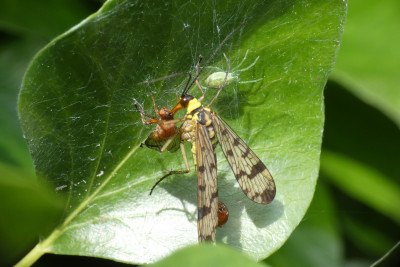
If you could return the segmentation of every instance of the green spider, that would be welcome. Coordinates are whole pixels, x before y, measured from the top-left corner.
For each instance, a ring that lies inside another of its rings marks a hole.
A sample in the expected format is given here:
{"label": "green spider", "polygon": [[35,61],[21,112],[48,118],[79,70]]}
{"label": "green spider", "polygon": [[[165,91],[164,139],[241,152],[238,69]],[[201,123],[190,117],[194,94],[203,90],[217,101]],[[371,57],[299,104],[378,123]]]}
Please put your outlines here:
{"label": "green spider", "polygon": [[[236,81],[241,84],[250,83],[254,83],[259,81],[263,79],[263,78],[247,81],[241,81],[239,76],[241,72],[246,71],[253,67],[257,62],[259,58],[259,56],[257,57],[253,63],[246,67],[242,69],[238,69],[245,61],[247,57],[249,50],[247,50],[243,59],[237,66],[231,69],[231,70],[232,71],[227,74],[223,69],[216,67],[208,67],[206,68],[218,70],[215,72],[211,74],[207,77],[205,81],[206,85],[208,88],[219,89],[225,78],[226,78],[225,86],[226,86]],[[229,61],[226,55],[224,53],[224,57],[228,63]]]}

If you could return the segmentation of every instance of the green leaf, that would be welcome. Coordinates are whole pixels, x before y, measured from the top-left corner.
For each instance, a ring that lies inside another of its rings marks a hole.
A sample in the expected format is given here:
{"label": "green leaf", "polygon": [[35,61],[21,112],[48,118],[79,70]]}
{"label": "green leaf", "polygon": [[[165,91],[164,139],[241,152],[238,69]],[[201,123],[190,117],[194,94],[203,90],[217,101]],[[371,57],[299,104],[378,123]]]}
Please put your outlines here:
{"label": "green leaf", "polygon": [[[378,171],[358,161],[347,156],[336,153],[328,150],[324,150],[321,156],[321,171],[337,186],[351,195],[381,212],[399,223],[400,223],[400,212],[399,208],[400,200],[400,187],[393,181]],[[336,171],[340,168],[340,172]]]}
{"label": "green leaf", "polygon": [[14,168],[4,164],[0,164],[0,234],[1,238],[0,243],[0,266],[8,266],[25,252],[29,246],[31,246],[37,242],[40,233],[42,233],[50,227],[54,227],[54,225],[62,213],[63,206],[61,201],[47,186],[39,185],[31,174]]}
{"label": "green leaf", "polygon": [[[277,196],[269,206],[258,205],[246,198],[239,187],[222,153],[218,150],[219,197],[230,209],[230,220],[217,234],[217,240],[244,251],[255,259],[265,258],[281,246],[302,218],[312,198],[318,173],[323,121],[323,89],[339,45],[346,9],[345,2],[331,1],[285,2],[233,1],[217,4],[211,1],[186,2],[182,1],[137,3],[132,1],[108,1],[100,11],[52,42],[36,56],[26,73],[19,100],[20,117],[38,173],[48,178],[60,192],[69,196],[64,221],[26,257],[22,263],[30,262],[44,252],[96,256],[134,263],[150,263],[186,245],[197,243],[196,195],[197,189],[195,173],[172,177],[157,187],[152,196],[148,196],[151,186],[164,174],[163,170],[184,168],[180,154],[163,154],[138,147],[152,129],[143,125],[133,105],[133,97],[143,104],[149,113],[153,107],[146,87],[136,83],[174,73],[189,71],[193,73],[200,54],[207,59],[229,32],[248,18],[247,24],[224,45],[210,65],[223,67],[226,63],[222,53],[226,53],[233,68],[243,59],[245,52],[249,50],[246,66],[260,56],[256,66],[239,74],[241,82],[262,78],[260,82],[249,84],[232,84],[223,90],[213,107],[249,145],[265,163],[275,178],[277,186]],[[171,106],[186,81],[185,76],[152,84],[158,106]],[[207,100],[214,95],[216,91],[207,91]],[[190,92],[199,97],[199,92],[193,88]]]}
{"label": "green leaf", "polygon": [[346,29],[343,36],[343,44],[338,55],[337,63],[333,72],[331,78],[343,85],[349,90],[368,103],[373,105],[385,113],[400,126],[400,90],[397,89],[400,82],[400,75],[398,75],[400,67],[400,52],[398,45],[400,38],[398,31],[400,27],[400,16],[399,1],[395,0],[378,1],[368,0],[354,0],[349,3],[348,18],[346,22]]}
{"label": "green leaf", "polygon": [[214,266],[247,267],[260,267],[265,265],[255,262],[241,253],[233,249],[223,245],[218,245],[216,246],[208,244],[203,244],[205,245],[200,245],[187,247],[176,252],[162,260],[156,263],[148,265],[154,267],[164,267],[173,266],[178,267],[182,266],[189,267]]}

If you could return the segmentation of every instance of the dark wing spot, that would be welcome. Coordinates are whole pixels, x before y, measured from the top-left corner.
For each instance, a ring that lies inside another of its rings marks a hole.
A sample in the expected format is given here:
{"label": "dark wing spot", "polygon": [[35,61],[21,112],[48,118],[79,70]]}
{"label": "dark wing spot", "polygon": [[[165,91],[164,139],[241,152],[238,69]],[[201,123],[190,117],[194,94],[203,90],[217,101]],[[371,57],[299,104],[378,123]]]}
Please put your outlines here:
{"label": "dark wing spot", "polygon": [[211,170],[216,169],[216,167],[215,163],[211,162],[213,163],[209,163],[211,164],[209,165]]}
{"label": "dark wing spot", "polygon": [[241,170],[240,171],[236,176],[237,180],[238,181],[244,177],[245,179],[247,177],[247,173],[245,171]]}
{"label": "dark wing spot", "polygon": [[251,199],[254,201],[258,198],[262,197],[261,198],[261,203],[266,204],[270,203],[274,198],[275,196],[275,188],[272,190],[265,189],[261,194],[259,193],[254,193],[254,195]]}
{"label": "dark wing spot", "polygon": [[211,213],[211,207],[201,206],[203,207],[198,207],[198,220],[201,220],[206,216]]}
{"label": "dark wing spot", "polygon": [[238,139],[234,139],[233,145],[235,146],[239,146],[240,144],[239,140]]}
{"label": "dark wing spot", "polygon": [[199,166],[198,170],[200,173],[204,173],[205,171],[205,167],[203,166]]}
{"label": "dark wing spot", "polygon": [[230,149],[226,151],[227,158],[228,157],[234,157],[233,151]]}
{"label": "dark wing spot", "polygon": [[242,158],[247,158],[250,152],[250,149],[247,149],[245,153],[243,153]]}
{"label": "dark wing spot", "polygon": [[252,179],[258,175],[260,173],[266,169],[265,165],[260,161],[258,161],[257,164],[253,165],[251,172],[248,178],[251,179]]}
{"label": "dark wing spot", "polygon": [[275,186],[273,190],[265,189],[261,195],[261,198],[263,203],[267,203],[271,202],[274,199],[276,192]]}

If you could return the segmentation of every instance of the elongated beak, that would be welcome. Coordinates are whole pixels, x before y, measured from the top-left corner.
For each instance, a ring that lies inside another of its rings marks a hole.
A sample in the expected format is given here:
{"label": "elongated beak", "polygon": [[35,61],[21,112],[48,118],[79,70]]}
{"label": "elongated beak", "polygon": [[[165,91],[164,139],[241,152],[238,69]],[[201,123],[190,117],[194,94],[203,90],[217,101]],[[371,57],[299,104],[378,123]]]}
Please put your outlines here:
{"label": "elongated beak", "polygon": [[180,101],[172,108],[171,113],[174,115],[180,110],[184,108],[182,104],[181,105],[182,100]]}

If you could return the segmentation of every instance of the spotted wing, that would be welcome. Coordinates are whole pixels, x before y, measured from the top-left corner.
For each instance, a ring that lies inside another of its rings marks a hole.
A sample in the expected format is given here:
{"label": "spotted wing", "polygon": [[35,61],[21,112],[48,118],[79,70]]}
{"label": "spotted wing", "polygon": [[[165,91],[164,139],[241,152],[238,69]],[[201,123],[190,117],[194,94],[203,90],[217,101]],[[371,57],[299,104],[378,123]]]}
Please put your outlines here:
{"label": "spotted wing", "polygon": [[228,124],[221,119],[217,114],[213,113],[213,124],[220,144],[224,153],[239,184],[246,196],[255,202],[263,204],[268,204],[274,199],[276,191],[274,180],[266,167],[258,157],[236,133],[230,128]]}
{"label": "spotted wing", "polygon": [[210,140],[206,126],[197,123],[197,135],[195,144],[196,148],[196,157],[197,169],[196,169],[198,181],[198,236],[199,242],[210,241],[214,241],[218,222],[218,199],[217,176],[216,158],[211,140]]}

